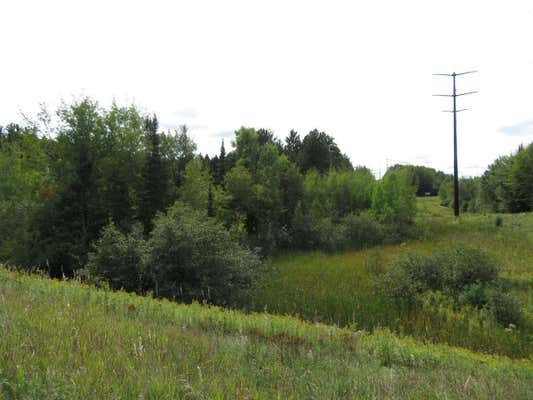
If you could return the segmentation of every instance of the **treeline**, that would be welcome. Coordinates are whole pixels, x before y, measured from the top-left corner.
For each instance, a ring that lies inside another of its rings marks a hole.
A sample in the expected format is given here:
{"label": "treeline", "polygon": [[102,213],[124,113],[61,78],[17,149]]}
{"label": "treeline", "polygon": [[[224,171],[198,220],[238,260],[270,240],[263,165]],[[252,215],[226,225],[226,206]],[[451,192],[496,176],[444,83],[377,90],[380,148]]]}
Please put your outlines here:
{"label": "treeline", "polygon": [[[508,156],[502,156],[489,166],[481,177],[459,179],[460,208],[464,211],[477,212],[513,213],[533,211],[533,142],[526,147],[520,146],[516,152]],[[453,207],[453,181],[451,177],[442,182],[439,192],[442,205]]]}
{"label": "treeline", "polygon": [[315,129],[302,138],[292,130],[283,143],[265,129],[241,128],[236,131],[231,151],[227,152],[223,141],[219,154],[213,157],[200,155],[185,126],[173,132],[161,132],[156,116],[145,115],[136,108],[113,105],[107,110],[88,98],[58,109],[58,123],[52,126],[50,116],[40,113],[38,122],[20,126],[12,123],[0,130],[0,260],[16,265],[45,270],[52,276],[73,276],[77,271],[96,272],[115,286],[137,291],[153,290],[161,295],[186,299],[217,297],[207,293],[214,287],[214,277],[225,268],[228,281],[235,280],[236,287],[250,279],[260,257],[282,249],[312,249],[336,250],[359,247],[398,239],[410,228],[415,212],[415,192],[406,173],[392,170],[379,182],[366,167],[353,167],[347,156],[342,153],[332,137]]}

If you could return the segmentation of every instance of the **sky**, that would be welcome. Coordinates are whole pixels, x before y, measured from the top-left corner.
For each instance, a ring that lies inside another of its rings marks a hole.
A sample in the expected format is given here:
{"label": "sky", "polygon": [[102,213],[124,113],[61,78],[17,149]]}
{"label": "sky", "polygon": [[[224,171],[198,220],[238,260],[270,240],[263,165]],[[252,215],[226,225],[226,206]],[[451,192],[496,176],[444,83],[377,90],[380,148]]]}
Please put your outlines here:
{"label": "sky", "polygon": [[478,73],[457,77],[457,92],[476,90],[480,93],[458,98],[458,108],[470,108],[458,115],[459,169],[462,176],[480,175],[496,157],[512,153],[520,144],[533,142],[533,4],[532,0],[364,1],[276,1],[202,1],[117,1],[57,1],[1,0],[0,5],[0,124],[21,121],[21,114],[36,115],[42,102],[52,111],[61,104],[89,95],[106,108],[114,100],[121,105],[135,104],[144,111],[157,114],[162,128],[171,130],[186,123],[201,153],[217,154],[223,137],[228,151],[235,130],[242,126],[271,129],[282,140],[293,128],[303,136],[315,127],[331,135],[355,165],[367,165],[379,177],[389,165],[400,163],[424,165],[452,173],[453,160],[453,114],[441,112],[452,108],[451,98],[431,96],[452,93],[452,79],[431,74],[474,70]]}

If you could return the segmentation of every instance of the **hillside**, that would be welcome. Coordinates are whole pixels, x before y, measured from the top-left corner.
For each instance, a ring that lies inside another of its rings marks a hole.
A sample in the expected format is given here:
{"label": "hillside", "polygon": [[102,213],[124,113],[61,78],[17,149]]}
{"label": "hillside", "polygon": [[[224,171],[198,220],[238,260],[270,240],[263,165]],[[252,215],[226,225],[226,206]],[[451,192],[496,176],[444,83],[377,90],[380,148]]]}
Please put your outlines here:
{"label": "hillside", "polygon": [[533,364],[529,361],[512,361],[505,357],[481,355],[453,347],[422,344],[411,339],[400,339],[380,329],[372,334],[319,324],[306,323],[294,318],[259,313],[250,315],[197,304],[183,305],[88,287],[75,282],[61,282],[40,277],[23,275],[0,269],[0,394],[2,398],[60,399],[145,398],[149,399],[258,398],[424,398],[531,398],[533,394]]}

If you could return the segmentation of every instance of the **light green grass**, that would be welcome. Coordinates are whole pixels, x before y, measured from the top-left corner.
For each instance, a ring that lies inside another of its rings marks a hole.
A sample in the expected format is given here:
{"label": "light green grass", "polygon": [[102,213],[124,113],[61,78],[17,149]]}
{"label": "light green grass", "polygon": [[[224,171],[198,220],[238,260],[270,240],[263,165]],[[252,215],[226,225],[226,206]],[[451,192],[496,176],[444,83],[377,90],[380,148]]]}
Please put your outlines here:
{"label": "light green grass", "polygon": [[504,357],[485,356],[441,345],[425,345],[410,339],[400,339],[384,331],[371,334],[304,322],[294,318],[264,314],[247,314],[200,305],[184,305],[95,289],[72,282],[59,282],[39,277],[16,274],[0,270],[0,398],[13,399],[306,399],[397,398],[442,399],[533,398],[533,364],[529,361],[512,361]]}
{"label": "light green grass", "polygon": [[[495,223],[496,215],[464,214],[458,219],[453,218],[452,210],[439,206],[436,198],[419,198],[417,225],[420,239],[394,245],[337,254],[327,254],[320,252],[285,254],[276,258],[268,275],[255,289],[250,299],[250,307],[255,310],[267,310],[274,313],[297,315],[305,319],[371,330],[377,327],[387,327],[400,334],[413,335],[424,340],[447,343],[489,353],[498,353],[520,358],[533,356],[533,335],[531,331],[533,310],[533,214],[503,215],[503,226],[497,227]],[[378,276],[385,270],[388,263],[402,251],[412,249],[424,253],[429,253],[454,243],[463,243],[478,246],[495,256],[502,264],[502,277],[507,280],[521,301],[528,324],[511,332],[487,318],[486,313],[465,309],[456,311],[438,304],[428,304],[414,312],[405,312],[382,296],[375,284]]]}

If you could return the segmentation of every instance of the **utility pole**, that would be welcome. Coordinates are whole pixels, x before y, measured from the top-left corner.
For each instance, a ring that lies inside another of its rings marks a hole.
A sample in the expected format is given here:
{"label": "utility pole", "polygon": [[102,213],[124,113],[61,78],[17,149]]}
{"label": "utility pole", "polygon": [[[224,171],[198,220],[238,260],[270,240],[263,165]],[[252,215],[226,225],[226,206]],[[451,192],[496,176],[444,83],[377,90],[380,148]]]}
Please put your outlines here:
{"label": "utility pole", "polygon": [[468,71],[466,72],[457,73],[453,72],[452,74],[432,74],[435,76],[443,76],[452,77],[453,81],[453,94],[449,95],[445,94],[437,94],[432,96],[453,97],[453,111],[447,110],[443,112],[449,112],[453,113],[454,131],[454,213],[455,217],[459,217],[459,194],[458,171],[457,143],[457,113],[468,110],[464,109],[457,110],[456,105],[456,97],[466,95],[477,93],[477,91],[468,92],[457,94],[456,91],[456,77],[461,75],[470,74],[478,71]]}

